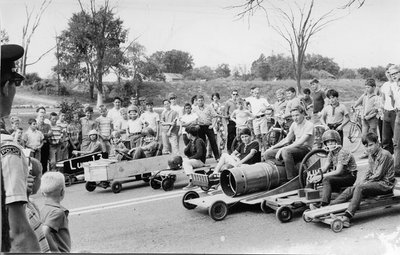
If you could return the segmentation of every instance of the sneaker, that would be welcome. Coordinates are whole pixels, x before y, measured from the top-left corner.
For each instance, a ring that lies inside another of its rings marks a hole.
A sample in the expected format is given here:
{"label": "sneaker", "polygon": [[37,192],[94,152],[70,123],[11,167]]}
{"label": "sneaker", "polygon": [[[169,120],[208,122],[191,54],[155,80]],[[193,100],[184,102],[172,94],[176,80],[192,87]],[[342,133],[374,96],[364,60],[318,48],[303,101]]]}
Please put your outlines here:
{"label": "sneaker", "polygon": [[194,186],[192,182],[191,181],[188,185],[183,188],[183,190],[186,190],[195,188],[195,184]]}
{"label": "sneaker", "polygon": [[315,203],[311,203],[309,206],[310,210],[316,210],[320,208],[320,205],[319,205]]}

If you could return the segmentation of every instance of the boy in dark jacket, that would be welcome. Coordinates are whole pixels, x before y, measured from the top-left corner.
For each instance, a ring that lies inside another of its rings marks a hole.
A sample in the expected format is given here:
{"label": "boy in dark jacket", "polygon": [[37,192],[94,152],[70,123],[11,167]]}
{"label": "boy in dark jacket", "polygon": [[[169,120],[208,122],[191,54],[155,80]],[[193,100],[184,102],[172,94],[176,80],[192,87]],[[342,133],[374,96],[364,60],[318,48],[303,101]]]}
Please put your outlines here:
{"label": "boy in dark jacket", "polygon": [[206,146],[204,141],[198,136],[198,131],[200,129],[196,126],[191,126],[186,128],[187,135],[189,139],[189,143],[184,150],[184,154],[188,157],[183,159],[183,163],[182,165],[185,172],[189,177],[190,181],[188,185],[183,189],[189,189],[194,187],[192,180],[192,174],[194,173],[193,168],[198,168],[204,166],[206,159]]}

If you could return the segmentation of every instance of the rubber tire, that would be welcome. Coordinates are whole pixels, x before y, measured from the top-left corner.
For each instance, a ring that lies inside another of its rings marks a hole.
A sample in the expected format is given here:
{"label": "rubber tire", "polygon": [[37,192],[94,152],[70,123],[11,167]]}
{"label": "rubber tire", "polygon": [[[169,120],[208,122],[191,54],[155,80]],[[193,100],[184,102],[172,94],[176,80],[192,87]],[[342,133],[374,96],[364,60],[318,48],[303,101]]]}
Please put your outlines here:
{"label": "rubber tire", "polygon": [[283,223],[289,222],[292,218],[293,214],[293,212],[289,207],[285,206],[281,207],[279,207],[276,212],[276,216],[279,221]]}
{"label": "rubber tire", "polygon": [[69,176],[65,176],[65,186],[67,187],[71,186],[73,182],[72,181],[71,177]]}
{"label": "rubber tire", "polygon": [[304,169],[307,161],[312,156],[315,154],[319,154],[320,153],[326,155],[328,155],[328,151],[327,151],[323,149],[317,149],[310,151],[303,159],[300,165],[299,170],[299,179],[300,187],[303,188],[306,186],[306,178],[303,178],[304,172],[307,169]]}
{"label": "rubber tire", "polygon": [[336,233],[342,232],[341,231],[343,228],[343,223],[340,219],[336,219],[332,221],[330,225],[331,226],[331,230]]}
{"label": "rubber tire", "polygon": [[271,207],[267,206],[266,202],[264,199],[260,204],[261,211],[267,214],[274,212],[274,211]]}
{"label": "rubber tire", "polygon": [[150,180],[150,185],[153,189],[157,190],[155,189],[160,189],[161,187],[161,183],[157,180],[153,178],[151,179]]}
{"label": "rubber tire", "polygon": [[312,218],[307,217],[305,214],[306,212],[311,211],[310,209],[306,209],[303,213],[302,216],[303,220],[307,223],[308,223],[312,222]]}
{"label": "rubber tire", "polygon": [[173,190],[174,186],[174,182],[176,182],[171,178],[167,178],[163,180],[162,179],[161,186],[164,191],[169,191]]}
{"label": "rubber tire", "polygon": [[196,208],[198,206],[196,205],[189,204],[185,202],[187,200],[199,198],[201,196],[195,191],[187,191],[182,198],[182,201],[183,207],[187,209],[188,210],[192,210]]}
{"label": "rubber tire", "polygon": [[122,184],[120,182],[116,181],[114,182],[113,182],[111,186],[111,191],[112,189],[113,193],[117,194],[118,193],[122,190]]}
{"label": "rubber tire", "polygon": [[201,190],[206,192],[210,190],[211,187],[209,186],[201,186],[200,188]]}
{"label": "rubber tire", "polygon": [[95,182],[86,182],[85,187],[87,191],[91,192],[95,190],[97,186]]}
{"label": "rubber tire", "polygon": [[219,200],[215,202],[209,207],[209,214],[212,219],[216,221],[220,221],[224,219],[228,214],[228,207],[226,203],[223,201]]}

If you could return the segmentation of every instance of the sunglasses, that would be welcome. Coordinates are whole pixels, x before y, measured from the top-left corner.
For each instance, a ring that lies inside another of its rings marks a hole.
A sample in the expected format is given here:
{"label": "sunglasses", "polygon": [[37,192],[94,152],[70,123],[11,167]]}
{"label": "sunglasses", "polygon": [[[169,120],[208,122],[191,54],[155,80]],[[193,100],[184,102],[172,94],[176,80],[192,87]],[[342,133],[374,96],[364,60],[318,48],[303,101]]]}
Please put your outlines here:
{"label": "sunglasses", "polygon": [[232,93],[232,95],[237,96],[239,94],[237,93]]}

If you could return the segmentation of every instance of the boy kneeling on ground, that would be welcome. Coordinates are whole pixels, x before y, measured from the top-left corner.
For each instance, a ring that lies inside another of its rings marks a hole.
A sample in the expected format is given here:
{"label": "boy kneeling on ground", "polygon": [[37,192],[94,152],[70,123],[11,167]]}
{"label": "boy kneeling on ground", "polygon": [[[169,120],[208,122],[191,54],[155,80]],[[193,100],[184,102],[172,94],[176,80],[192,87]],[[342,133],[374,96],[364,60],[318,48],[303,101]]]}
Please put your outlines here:
{"label": "boy kneeling on ground", "polygon": [[[322,199],[320,204],[311,204],[309,208],[314,209],[321,206],[325,206],[330,204],[332,191],[333,190],[339,191],[341,187],[348,187],[353,185],[356,180],[357,172],[357,165],[354,157],[351,152],[342,148],[340,134],[334,130],[327,130],[322,136],[322,141],[329,152],[327,162],[321,168],[323,174],[322,185]],[[321,181],[321,175],[317,174],[309,179],[309,183],[307,187],[313,186],[315,182]],[[332,171],[328,172],[331,166],[335,166]]]}
{"label": "boy kneeling on ground", "polygon": [[345,227],[349,227],[350,220],[354,215],[360,204],[363,197],[390,194],[394,187],[395,182],[394,163],[392,155],[387,151],[381,148],[378,140],[378,136],[374,133],[368,133],[362,140],[368,154],[368,170],[363,180],[348,188],[333,201],[332,201],[331,205],[343,203],[351,199],[350,204],[345,212],[345,216],[339,216],[337,217],[343,221]]}
{"label": "boy kneeling on ground", "polygon": [[259,144],[257,140],[251,140],[251,132],[249,128],[245,128],[240,131],[240,137],[242,142],[230,155],[227,153],[223,153],[220,159],[213,172],[213,175],[217,175],[220,171],[224,164],[229,164],[233,166],[233,167],[237,167],[243,164],[253,164],[261,161],[261,154],[259,150]]}

